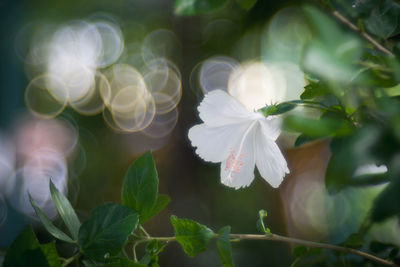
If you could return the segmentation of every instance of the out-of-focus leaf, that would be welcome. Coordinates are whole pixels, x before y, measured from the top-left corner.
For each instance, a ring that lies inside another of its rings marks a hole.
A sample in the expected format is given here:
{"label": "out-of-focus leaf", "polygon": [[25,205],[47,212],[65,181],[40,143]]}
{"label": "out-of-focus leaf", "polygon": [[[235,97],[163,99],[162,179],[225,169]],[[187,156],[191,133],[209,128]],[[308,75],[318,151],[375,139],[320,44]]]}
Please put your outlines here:
{"label": "out-of-focus leaf", "polygon": [[399,83],[396,77],[395,72],[391,65],[392,58],[378,51],[371,49],[364,49],[359,64],[362,68],[359,72],[363,74],[358,76],[358,78],[353,82],[360,83],[359,79],[364,79],[368,84],[365,85],[381,88],[394,87]]}
{"label": "out-of-focus leaf", "polygon": [[283,125],[284,129],[291,131],[299,132],[311,137],[339,136],[345,136],[351,134],[353,130],[353,128],[349,122],[345,119],[326,118],[317,120],[298,116],[294,115],[288,115],[284,120]]}
{"label": "out-of-focus leaf", "polygon": [[377,185],[391,181],[386,173],[375,173],[373,174],[368,174],[356,176],[353,176],[349,181],[348,185],[355,186],[364,186]]}
{"label": "out-of-focus leaf", "polygon": [[[149,151],[138,158],[129,168],[124,178],[122,190],[122,201],[123,205],[130,207],[140,213],[140,223],[143,223],[153,215],[154,215],[153,210],[157,200],[158,190],[158,177],[157,173],[151,152]],[[160,201],[165,199],[164,197]]]}
{"label": "out-of-focus leaf", "polygon": [[318,140],[320,138],[316,137],[309,137],[304,134],[300,134],[302,135],[298,136],[294,144],[295,147],[298,147],[312,141]]}
{"label": "out-of-focus leaf", "polygon": [[236,1],[242,8],[246,10],[250,10],[257,2],[257,0],[236,0]]}
{"label": "out-of-focus leaf", "polygon": [[332,48],[339,46],[345,41],[345,37],[341,30],[333,19],[315,7],[310,5],[304,5],[303,10],[309,23],[315,34],[325,44],[326,44]]}
{"label": "out-of-focus leaf", "polygon": [[380,241],[372,241],[370,244],[370,250],[374,253],[380,253],[386,250],[392,249],[398,246],[395,245],[395,244],[379,242]]}
{"label": "out-of-focus leaf", "polygon": [[364,20],[364,24],[367,30],[371,33],[381,38],[386,39],[394,35],[398,34],[398,24],[400,16],[400,5],[391,0],[383,0],[378,3],[370,12],[370,16]]}
{"label": "out-of-focus leaf", "polygon": [[[308,44],[305,49],[303,54],[301,63],[304,70],[311,73],[316,76],[338,83],[350,83],[356,76],[359,72],[350,59],[345,57],[349,54],[353,53],[353,50],[360,50],[359,42],[354,39],[350,39],[342,44],[346,50],[347,51],[341,51],[339,47],[333,50],[329,50],[326,45],[316,40]],[[339,95],[343,94],[343,90],[338,91],[333,91],[334,95]],[[356,56],[359,53],[355,53]]]}
{"label": "out-of-focus leaf", "polygon": [[52,199],[57,210],[60,216],[69,230],[72,235],[73,239],[76,240],[78,239],[78,234],[80,226],[81,225],[79,220],[72,206],[68,200],[64,195],[60,193],[54,185],[50,179],[50,190]]}
{"label": "out-of-focus leaf", "polygon": [[391,179],[387,173],[373,171],[369,173],[359,172],[358,168],[372,163],[378,165],[388,161],[391,155],[396,152],[397,145],[393,138],[385,134],[386,130],[380,125],[365,123],[362,128],[358,129],[350,136],[338,138],[332,138],[330,146],[332,155],[327,167],[325,183],[329,193],[337,192],[347,186],[363,186],[379,184]]}
{"label": "out-of-focus leaf", "polygon": [[392,216],[400,216],[400,205],[396,204],[400,202],[400,156],[398,155],[392,159],[390,166],[388,166],[388,175],[391,180],[390,184],[378,195],[374,202],[372,210],[372,219],[377,222],[380,222]]}
{"label": "out-of-focus leaf", "polygon": [[351,142],[352,143],[351,138],[333,138],[330,145],[332,154],[330,159],[326,170],[325,181],[326,188],[329,193],[335,193],[343,189],[347,185],[350,178],[356,170],[357,166],[357,159],[352,150]]}
{"label": "out-of-focus leaf", "polygon": [[[395,86],[390,88],[385,88],[382,90],[385,95],[385,96],[392,97],[400,96],[400,84],[399,84]],[[378,96],[383,96],[379,94]]]}
{"label": "out-of-focus leaf", "polygon": [[389,253],[388,258],[390,260],[391,260],[395,259],[399,252],[399,248],[398,247],[394,247],[394,249],[393,247]]}
{"label": "out-of-focus leaf", "polygon": [[8,249],[6,254],[4,258],[3,267],[27,267],[31,266],[56,267],[60,266],[60,261],[54,261],[53,258],[57,257],[57,254],[53,255],[51,254],[56,253],[55,248],[49,248],[54,245],[44,245],[42,248],[30,226],[20,234],[16,238]]}
{"label": "out-of-focus leaf", "polygon": [[308,248],[304,246],[299,246],[301,245],[294,247],[292,250],[292,255],[296,258],[302,257],[307,255],[308,251]]}
{"label": "out-of-focus leaf", "polygon": [[67,235],[59,229],[56,227],[54,225],[46,215],[37,205],[30,195],[29,196],[30,202],[41,222],[47,231],[56,238],[63,241],[71,243],[75,243],[75,241],[73,240]]}
{"label": "out-of-focus leaf", "polygon": [[180,219],[173,215],[170,218],[172,226],[173,226],[176,239],[183,249],[188,256],[193,257],[197,254],[201,252],[206,250],[206,246],[210,240],[214,235],[213,231],[207,227],[194,221],[187,219]]}
{"label": "out-of-focus leaf", "polygon": [[[331,17],[312,6],[306,5],[303,9],[311,27],[314,31],[315,37],[306,47],[304,51],[301,63],[304,70],[311,73],[317,77],[319,77],[338,83],[348,83],[355,79],[359,73],[358,68],[355,68],[354,61],[360,58],[361,54],[361,42],[354,36],[343,32]],[[340,86],[330,88],[337,97],[343,95],[343,88]]]}
{"label": "out-of-focus leaf", "polygon": [[130,234],[136,229],[139,219],[139,214],[131,208],[114,203],[108,203],[94,208],[89,219],[83,223],[79,231],[78,245],[83,254],[90,259],[101,262],[103,262],[108,258],[116,256],[121,250],[125,244]]}
{"label": "out-of-focus leaf", "polygon": [[180,15],[193,15],[202,14],[206,13],[211,12],[219,8],[225,4],[226,0],[174,0],[174,10],[175,14]]}
{"label": "out-of-focus leaf", "polygon": [[304,87],[305,91],[301,94],[300,98],[303,99],[311,99],[331,93],[330,92],[330,90],[324,84],[320,83],[310,83]]}
{"label": "out-of-focus leaf", "polygon": [[57,250],[55,244],[56,244],[54,241],[46,244],[41,244],[40,247],[45,256],[48,263],[50,267],[56,267],[61,266],[60,260],[58,256]]}
{"label": "out-of-focus leaf", "polygon": [[217,245],[218,253],[221,263],[223,267],[233,267],[235,266],[233,261],[231,244],[229,235],[230,235],[231,228],[230,226],[226,226],[222,228],[221,228],[218,233],[219,236],[217,240]]}

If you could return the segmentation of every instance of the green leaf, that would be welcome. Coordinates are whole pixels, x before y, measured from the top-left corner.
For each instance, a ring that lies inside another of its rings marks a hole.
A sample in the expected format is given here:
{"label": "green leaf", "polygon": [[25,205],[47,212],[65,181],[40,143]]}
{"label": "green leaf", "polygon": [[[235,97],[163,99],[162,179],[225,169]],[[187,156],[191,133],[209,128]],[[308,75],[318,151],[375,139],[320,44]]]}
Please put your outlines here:
{"label": "green leaf", "polygon": [[[101,265],[99,266],[104,267],[145,267],[148,265],[136,263],[126,258],[121,258],[112,262]],[[98,266],[100,265],[95,265]]]}
{"label": "green leaf", "polygon": [[257,0],[236,0],[236,1],[239,5],[242,8],[246,10],[250,10],[257,2]]}
{"label": "green leaf", "polygon": [[55,249],[49,247],[53,245],[45,245],[41,246],[38,241],[31,227],[29,227],[18,235],[11,245],[7,250],[7,252],[4,258],[3,267],[27,267],[31,266],[56,267],[60,266],[60,262],[52,260],[57,256],[52,253],[56,253]]}
{"label": "green leaf", "polygon": [[75,241],[73,240],[67,235],[59,229],[53,225],[51,221],[46,215],[36,204],[32,197],[29,195],[30,202],[41,222],[47,231],[56,238],[63,241],[71,243],[75,243]]}
{"label": "green leaf", "polygon": [[302,135],[298,136],[294,144],[295,147],[298,147],[312,141],[318,140],[320,138],[316,137],[310,137],[304,134],[300,134]]}
{"label": "green leaf", "polygon": [[207,13],[215,10],[219,8],[225,4],[226,0],[174,0],[174,13],[178,15],[194,15]]}
{"label": "green leaf", "polygon": [[309,22],[310,26],[314,32],[319,38],[323,43],[328,45],[331,47],[335,47],[339,45],[344,41],[344,37],[342,32],[335,21],[330,17],[326,14],[322,12],[317,8],[313,6],[309,5],[305,5],[303,8],[304,13]]}
{"label": "green leaf", "polygon": [[[354,65],[354,61],[360,58],[362,49],[360,40],[349,34],[342,32],[337,23],[331,17],[312,6],[306,5],[303,9],[310,26],[312,28],[315,35],[311,42],[307,44],[302,56],[302,66],[304,70],[313,74],[318,77],[322,77],[335,83],[347,83],[352,81],[359,73],[357,69]],[[338,86],[333,93],[337,96],[343,95],[343,88]]]}
{"label": "green leaf", "polygon": [[374,8],[369,12],[370,16],[364,20],[364,24],[366,29],[371,33],[381,38],[386,39],[397,34],[398,34],[398,24],[400,16],[400,6],[391,0],[384,0],[382,1],[378,1]]}
{"label": "green leaf", "polygon": [[301,94],[300,98],[304,100],[305,99],[311,99],[328,94],[330,93],[330,92],[329,88],[322,83],[315,83],[311,82],[311,83],[305,86],[304,89],[305,89],[303,93]]}
{"label": "green leaf", "polygon": [[218,235],[217,244],[218,254],[223,267],[231,267],[235,266],[233,261],[231,244],[229,234],[230,236],[231,227],[229,226],[225,226],[219,230]]}
{"label": "green leaf", "polygon": [[348,181],[355,171],[357,167],[357,158],[352,151],[352,138],[335,138],[331,140],[330,146],[332,154],[327,166],[325,178],[325,183],[328,193],[335,193],[343,189],[349,183]]}
{"label": "green leaf", "polygon": [[52,242],[45,244],[41,244],[40,247],[45,256],[47,261],[51,267],[56,267],[61,266],[60,260],[58,256],[57,250],[55,244],[56,244],[54,240],[53,242]]}
{"label": "green leaf", "polygon": [[298,132],[302,133],[310,137],[340,136],[348,135],[352,133],[353,129],[352,125],[345,119],[331,118],[322,118],[318,120],[313,119],[294,115],[288,115],[284,120],[283,126],[286,130]]}
{"label": "green leaf", "polygon": [[377,222],[381,222],[388,218],[392,216],[400,216],[400,206],[392,203],[400,203],[400,181],[399,176],[400,172],[398,172],[396,177],[390,176],[393,180],[377,197],[374,202],[372,210],[372,220]]}
{"label": "green leaf", "polygon": [[170,218],[172,226],[173,226],[175,235],[177,241],[181,246],[186,254],[192,257],[201,252],[206,250],[206,246],[210,240],[214,235],[213,231],[207,227],[194,221],[187,219],[180,219],[173,215]]}
{"label": "green leaf", "polygon": [[[318,77],[337,83],[339,82],[344,83],[348,83],[354,80],[354,79],[359,73],[356,67],[351,63],[353,63],[350,59],[356,57],[353,55],[359,55],[353,51],[361,50],[358,40],[353,39],[349,39],[341,45],[347,51],[341,51],[340,47],[336,48],[329,48],[324,44],[317,40],[310,42],[305,48],[302,56],[301,63],[304,70]],[[343,88],[339,87],[340,88],[331,88],[331,90],[336,96],[341,96],[344,92]],[[349,54],[353,56],[351,58],[347,58]]]}
{"label": "green leaf", "polygon": [[82,253],[90,259],[101,262],[103,262],[108,258],[116,256],[121,250],[125,244],[130,234],[136,229],[139,219],[138,213],[133,209],[114,203],[108,203],[94,208],[88,221],[83,223],[79,231],[78,240],[78,244]]}
{"label": "green leaf", "polygon": [[163,250],[166,245],[166,244],[161,245],[157,240],[152,240],[152,241],[148,243],[145,250],[145,254],[139,262],[139,263],[148,265],[149,266],[159,265],[158,264],[158,254]]}
{"label": "green leaf", "polygon": [[271,233],[269,228],[264,226],[264,218],[267,217],[267,211],[263,210],[259,210],[259,217],[257,221],[257,227],[259,231],[266,234],[270,234]]}
{"label": "green leaf", "polygon": [[68,200],[64,195],[60,193],[54,185],[50,179],[50,188],[51,196],[58,213],[62,219],[69,230],[74,240],[78,240],[78,235],[79,229],[81,224],[73,208]]}
{"label": "green leaf", "polygon": [[152,210],[149,214],[148,217],[149,219],[161,212],[166,206],[170,201],[171,200],[169,196],[167,195],[161,194],[159,195],[158,196],[156,202]]}
{"label": "green leaf", "polygon": [[158,177],[154,162],[150,151],[144,154],[135,161],[129,168],[125,176],[122,189],[122,204],[131,208],[139,212],[140,216],[140,223],[143,223],[153,215],[153,209],[157,201],[158,189]]}

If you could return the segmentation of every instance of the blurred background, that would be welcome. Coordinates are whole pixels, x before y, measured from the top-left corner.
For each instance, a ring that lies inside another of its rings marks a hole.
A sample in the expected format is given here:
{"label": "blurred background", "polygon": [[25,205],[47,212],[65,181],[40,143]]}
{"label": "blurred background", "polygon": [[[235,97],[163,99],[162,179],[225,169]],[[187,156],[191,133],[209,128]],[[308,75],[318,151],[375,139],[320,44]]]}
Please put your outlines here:
{"label": "blurred background", "polygon": [[[383,189],[382,185],[360,189],[347,189],[333,196],[327,194],[324,185],[325,170],[330,154],[328,141],[319,141],[294,149],[295,133],[283,133],[278,142],[286,156],[291,174],[286,177],[280,189],[275,190],[262,180],[257,171],[255,181],[247,188],[236,190],[223,186],[219,180],[219,165],[202,161],[195,153],[187,137],[188,128],[200,122],[196,108],[206,92],[217,89],[226,90],[251,110],[282,101],[299,99],[306,82],[300,67],[301,48],[312,38],[312,32],[306,22],[298,1],[227,1],[211,12],[193,16],[175,15],[173,1],[99,0],[42,1],[2,0],[0,4],[0,56],[1,60],[0,83],[0,246],[2,255],[18,233],[28,224],[34,224],[42,242],[51,239],[40,226],[26,196],[28,191],[43,210],[59,224],[48,190],[49,177],[74,205],[81,220],[87,219],[92,208],[105,202],[119,202],[122,179],[131,162],[147,150],[152,150],[160,178],[160,192],[169,195],[172,200],[165,210],[146,224],[146,230],[155,236],[169,236],[173,232],[168,220],[171,214],[195,220],[216,230],[225,225],[232,225],[232,233],[257,233],[256,222],[260,208],[268,211],[267,225],[275,233],[317,241],[340,243],[359,228],[374,198]],[[294,259],[289,244],[255,241],[233,243],[233,256],[237,266],[289,266]],[[192,259],[188,258],[177,244],[171,244],[160,255],[160,266],[220,266],[216,250],[208,250]],[[370,233],[385,241],[399,244],[399,229],[393,221],[387,221]],[[362,171],[386,172],[385,168],[366,167]],[[297,109],[308,116],[316,118],[320,113]]]}

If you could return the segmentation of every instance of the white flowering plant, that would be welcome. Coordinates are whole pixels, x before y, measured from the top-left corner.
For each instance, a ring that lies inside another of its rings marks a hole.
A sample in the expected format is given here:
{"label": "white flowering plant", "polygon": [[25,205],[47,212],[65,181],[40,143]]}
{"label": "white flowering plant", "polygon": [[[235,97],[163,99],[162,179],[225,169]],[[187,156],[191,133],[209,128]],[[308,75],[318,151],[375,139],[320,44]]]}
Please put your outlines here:
{"label": "white flowering plant", "polygon": [[[362,188],[383,185],[356,231],[346,236],[344,240],[335,243],[317,242],[279,235],[265,223],[266,211],[261,209],[258,214],[254,214],[254,223],[260,234],[242,234],[232,233],[230,224],[215,231],[204,224],[188,219],[170,215],[170,224],[174,230],[171,236],[154,236],[144,229],[145,224],[162,211],[170,201],[170,197],[159,193],[159,180],[152,154],[149,150],[132,163],[123,180],[120,203],[107,203],[94,208],[86,221],[82,222],[69,200],[50,181],[49,188],[54,205],[64,226],[54,224],[30,196],[30,202],[45,229],[56,241],[40,244],[32,228],[28,228],[19,235],[8,249],[2,266],[69,266],[73,264],[87,266],[123,267],[159,266],[159,254],[173,242],[177,242],[190,258],[208,249],[208,244],[215,240],[217,252],[222,266],[235,267],[234,242],[249,240],[277,241],[295,245],[292,252],[294,259],[293,266],[400,266],[399,244],[372,240],[367,234],[374,226],[388,219],[398,219],[400,215],[400,86],[400,65],[397,54],[399,46],[395,43],[400,33],[400,27],[391,25],[391,21],[400,19],[400,5],[395,1],[356,1],[350,4],[339,0],[326,3],[320,7],[332,12],[329,16],[316,7],[306,5],[302,11],[312,35],[301,49],[299,64],[306,78],[306,85],[297,100],[286,99],[250,110],[234,94],[225,88],[214,88],[203,95],[198,107],[198,113],[201,123],[193,126],[188,130],[188,137],[196,154],[204,161],[220,164],[220,181],[228,187],[244,190],[254,181],[256,168],[263,180],[275,189],[291,177],[291,166],[280,146],[279,136],[283,133],[292,132],[298,134],[293,146],[302,147],[316,140],[323,140],[329,143],[331,154],[326,169],[324,180],[325,189],[333,196],[351,188]],[[197,1],[175,0],[175,14],[187,16],[209,12],[223,5],[224,1]],[[251,9],[257,1],[238,1],[244,9]],[[68,257],[60,257],[59,250],[65,250]],[[345,32],[341,26],[350,28],[354,33]],[[305,110],[316,111],[311,117]],[[357,26],[352,20],[359,18]]]}

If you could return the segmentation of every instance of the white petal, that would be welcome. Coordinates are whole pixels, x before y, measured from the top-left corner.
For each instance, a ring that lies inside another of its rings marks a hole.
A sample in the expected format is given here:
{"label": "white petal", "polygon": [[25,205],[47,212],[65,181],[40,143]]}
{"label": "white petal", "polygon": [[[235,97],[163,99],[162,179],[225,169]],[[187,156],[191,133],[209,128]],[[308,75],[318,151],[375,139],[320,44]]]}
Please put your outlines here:
{"label": "white petal", "polygon": [[239,143],[244,134],[249,127],[252,122],[245,122],[245,123],[215,127],[211,127],[205,124],[196,125],[192,127],[189,131],[188,137],[191,141],[193,147],[197,147],[196,152],[202,159],[207,161],[214,162],[220,162],[224,160],[228,157],[229,153],[234,147],[235,145]]}
{"label": "white petal", "polygon": [[280,128],[281,124],[281,120],[279,117],[273,116],[268,116],[270,117],[258,119],[260,123],[261,127],[260,130],[263,131],[265,136],[274,141],[278,138],[281,132]]}
{"label": "white petal", "polygon": [[271,140],[265,132],[261,130],[263,128],[258,128],[258,130],[256,133],[256,142],[255,146],[256,156],[256,164],[259,171],[261,175],[272,187],[277,188],[281,183],[286,173],[289,173],[289,170],[287,166],[287,163],[275,141]]}
{"label": "white petal", "polygon": [[199,115],[202,120],[206,124],[210,126],[219,126],[231,124],[240,123],[245,121],[262,117],[262,115],[254,112],[250,112],[246,110],[246,108],[233,97],[224,91],[220,90],[213,90],[205,95],[205,97],[198,107]]}
{"label": "white petal", "polygon": [[249,185],[253,181],[254,177],[255,158],[255,154],[254,147],[256,127],[258,126],[256,121],[251,123],[251,124],[243,135],[240,141],[236,143],[234,147],[229,152],[228,156],[221,164],[221,168],[220,172],[221,176],[221,182],[226,185],[237,189],[241,187],[245,187]]}

